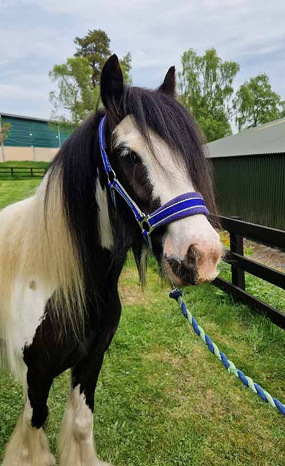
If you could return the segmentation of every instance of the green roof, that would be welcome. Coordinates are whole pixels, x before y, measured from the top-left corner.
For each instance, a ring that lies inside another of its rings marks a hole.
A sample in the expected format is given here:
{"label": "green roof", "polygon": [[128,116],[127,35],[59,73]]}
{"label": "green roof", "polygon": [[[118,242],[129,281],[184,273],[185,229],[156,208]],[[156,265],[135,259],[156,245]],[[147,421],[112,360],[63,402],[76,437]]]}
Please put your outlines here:
{"label": "green roof", "polygon": [[229,136],[207,144],[207,151],[210,158],[241,156],[261,154],[266,154],[285,153],[285,118],[283,118],[278,120],[267,123],[241,132],[232,136]]}
{"label": "green roof", "polygon": [[46,122],[50,122],[53,120],[39,118],[35,117],[26,116],[20,115],[15,114],[5,113],[0,112],[0,117],[6,117],[19,119],[30,120]]}
{"label": "green roof", "polygon": [[11,114],[3,113],[0,112],[0,116],[2,120],[2,123],[6,123],[10,125],[10,130],[3,146],[22,147],[56,148],[59,148],[66,140],[70,136],[71,132],[68,128],[59,126],[61,124],[54,123],[50,120]]}

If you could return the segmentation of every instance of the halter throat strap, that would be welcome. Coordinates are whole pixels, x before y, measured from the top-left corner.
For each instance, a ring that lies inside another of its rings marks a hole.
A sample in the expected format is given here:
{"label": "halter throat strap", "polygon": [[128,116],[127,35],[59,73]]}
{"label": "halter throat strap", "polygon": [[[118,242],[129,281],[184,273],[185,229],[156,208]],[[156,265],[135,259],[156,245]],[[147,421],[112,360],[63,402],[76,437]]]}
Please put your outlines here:
{"label": "halter throat strap", "polygon": [[111,197],[114,206],[116,207],[116,201],[115,192],[119,193],[126,202],[133,213],[136,220],[142,232],[142,234],[148,246],[152,249],[150,235],[154,229],[165,225],[182,218],[198,214],[202,214],[208,216],[209,212],[205,205],[202,195],[197,192],[188,192],[180,195],[169,201],[153,212],[148,215],[143,212],[129,195],[116,177],[116,174],[111,165],[106,150],[106,139],[104,126],[106,119],[106,114],[101,120],[99,124],[99,144],[104,170],[107,176]]}

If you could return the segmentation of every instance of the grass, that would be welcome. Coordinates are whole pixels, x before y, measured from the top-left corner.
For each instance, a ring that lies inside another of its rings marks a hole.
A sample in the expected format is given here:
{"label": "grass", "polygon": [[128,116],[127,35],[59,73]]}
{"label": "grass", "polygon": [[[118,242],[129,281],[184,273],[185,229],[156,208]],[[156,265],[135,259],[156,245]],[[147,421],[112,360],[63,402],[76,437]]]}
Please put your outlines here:
{"label": "grass", "polygon": [[[27,176],[27,174],[18,174],[12,178],[11,175],[1,174],[0,172],[0,209],[1,209],[12,203],[19,201],[33,194],[41,179],[39,178]],[[0,163],[0,168],[3,166],[27,167],[42,168],[47,168],[49,164],[45,162],[4,162]]]}
{"label": "grass", "polygon": [[[256,277],[246,272],[245,273],[245,279],[246,291],[267,303],[268,304],[276,308],[285,314],[285,294],[284,290],[259,278]],[[231,282],[231,268],[229,264],[223,263],[220,266],[221,271],[219,276]]]}
{"label": "grass", "polygon": [[[247,389],[234,377],[229,376],[221,364],[192,332],[179,310],[177,304],[168,298],[168,289],[162,287],[156,271],[156,266],[152,263],[148,273],[148,284],[143,293],[138,283],[134,262],[130,260],[123,272],[120,283],[120,291],[123,303],[122,319],[110,349],[106,356],[96,393],[95,436],[99,455],[105,460],[119,466],[285,466],[284,435],[284,418]],[[199,323],[224,352],[237,366],[281,401],[285,402],[285,335],[283,331],[252,311],[246,306],[235,303],[230,297],[208,283],[197,288],[189,287],[184,293],[186,302]],[[21,388],[7,375],[0,377],[0,459],[22,407]],[[51,390],[49,401],[50,413],[47,429],[53,451],[56,447],[56,439],[68,394],[69,374],[65,373],[57,378]],[[14,189],[10,186],[12,198]]]}
{"label": "grass", "polygon": [[35,178],[30,178],[23,180],[2,180],[0,177],[0,209],[5,207],[10,204],[21,200],[28,196],[33,194],[41,179]]}
{"label": "grass", "polygon": [[23,161],[11,161],[7,162],[0,162],[0,167],[26,167],[43,168],[47,168],[50,164],[49,162],[45,162]]}

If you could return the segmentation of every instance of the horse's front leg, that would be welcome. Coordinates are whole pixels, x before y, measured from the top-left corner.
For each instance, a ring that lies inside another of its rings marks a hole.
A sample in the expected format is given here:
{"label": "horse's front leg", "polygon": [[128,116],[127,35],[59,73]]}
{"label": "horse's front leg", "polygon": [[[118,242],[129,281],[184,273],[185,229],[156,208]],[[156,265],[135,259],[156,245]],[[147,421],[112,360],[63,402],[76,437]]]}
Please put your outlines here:
{"label": "horse's front leg", "polygon": [[55,462],[54,458],[50,452],[48,440],[45,432],[43,426],[46,420],[48,413],[48,409],[46,403],[50,387],[53,379],[42,373],[44,372],[29,366],[27,375],[28,387],[28,393],[22,414],[19,419],[12,436],[8,444],[2,466],[53,466]]}
{"label": "horse's front leg", "polygon": [[70,396],[67,404],[59,437],[60,466],[111,466],[107,463],[101,462],[97,456],[94,443],[93,428],[94,394],[97,381],[104,357],[101,355],[94,360],[87,358],[75,367],[72,373],[72,384]]}
{"label": "horse's front leg", "polygon": [[112,306],[112,312],[109,308],[101,322],[101,330],[99,335],[97,334],[95,341],[87,356],[72,369],[72,383],[70,395],[65,412],[59,438],[60,466],[112,466],[107,463],[100,461],[97,456],[94,443],[93,428],[94,398],[95,389],[100,371],[103,363],[104,353],[108,347],[116,330],[120,316],[120,303],[118,298],[115,306]]}

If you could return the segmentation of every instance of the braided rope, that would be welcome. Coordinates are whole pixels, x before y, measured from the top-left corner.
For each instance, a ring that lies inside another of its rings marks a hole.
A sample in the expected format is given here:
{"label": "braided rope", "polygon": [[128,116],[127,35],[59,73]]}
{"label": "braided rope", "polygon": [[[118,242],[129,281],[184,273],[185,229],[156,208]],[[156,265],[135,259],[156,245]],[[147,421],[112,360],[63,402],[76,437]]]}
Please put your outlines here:
{"label": "braided rope", "polygon": [[174,289],[173,291],[169,293],[169,297],[176,300],[182,312],[184,317],[188,320],[189,324],[193,327],[194,332],[201,338],[204,343],[213,354],[222,362],[229,373],[234,375],[240,379],[244,385],[255,393],[264,401],[269,403],[273,407],[279,410],[279,412],[285,416],[285,407],[278,399],[274,398],[266,391],[259,385],[255,383],[252,379],[244,374],[241,370],[237,369],[233,362],[227,359],[226,355],[220,351],[218,347],[204,331],[198,324],[196,320],[192,315],[188,309],[182,297],[183,296],[182,291],[178,289]]}

